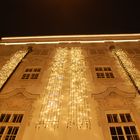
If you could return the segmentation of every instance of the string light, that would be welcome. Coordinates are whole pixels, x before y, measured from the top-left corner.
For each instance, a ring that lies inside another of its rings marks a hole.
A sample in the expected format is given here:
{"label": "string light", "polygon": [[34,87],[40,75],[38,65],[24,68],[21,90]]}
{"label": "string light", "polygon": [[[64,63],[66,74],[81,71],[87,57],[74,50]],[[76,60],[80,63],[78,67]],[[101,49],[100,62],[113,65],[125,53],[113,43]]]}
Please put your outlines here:
{"label": "string light", "polygon": [[58,48],[56,52],[56,54],[52,63],[51,70],[51,72],[48,83],[45,88],[41,112],[40,114],[40,118],[38,124],[39,126],[42,125],[47,128],[57,128],[59,123],[60,117],[61,106],[62,100],[63,97],[61,93],[62,93],[62,89],[64,76],[65,65],[67,61],[67,57],[68,51],[66,48]]}
{"label": "string light", "polygon": [[2,88],[2,87],[6,81],[15,69],[16,67],[26,54],[27,54],[28,50],[20,50],[16,52],[10,59],[10,60],[7,61],[5,65],[4,65],[0,71],[0,88]]}
{"label": "string light", "polygon": [[[65,48],[58,48],[54,57],[54,59],[52,62],[51,71],[48,82],[45,88],[44,93],[43,99],[42,106],[38,123],[38,127],[42,126],[42,125],[46,128],[52,129],[53,128],[58,128],[60,120],[65,116],[61,116],[60,114],[62,110],[62,106],[61,105],[63,101],[63,98],[68,101],[67,128],[70,128],[74,126],[79,129],[89,129],[90,127],[90,115],[89,117],[90,111],[88,101],[87,91],[87,87],[88,83],[86,77],[86,66],[84,56],[83,57],[81,48],[73,48],[69,49]],[[66,86],[67,82],[69,83],[68,87],[69,91],[68,97],[62,95],[62,91],[65,92],[64,88],[64,84]],[[68,77],[66,76],[67,70],[68,68]],[[63,109],[65,108],[64,106]]]}
{"label": "string light", "polygon": [[79,129],[85,129],[90,128],[90,120],[89,111],[90,113],[89,105],[87,101],[88,96],[87,95],[87,85],[88,83],[86,77],[86,68],[85,59],[83,55],[82,56],[82,52],[81,48],[71,48],[71,54],[70,71],[70,87],[69,104],[69,109],[67,127],[70,128],[75,126]]}
{"label": "string light", "polygon": [[123,65],[127,71],[130,75],[132,79],[132,80],[136,86],[136,87],[138,90],[139,92],[140,90],[140,73],[135,67],[135,66],[125,52],[121,49],[116,49],[112,50],[114,51],[121,61]]}
{"label": "string light", "polygon": [[138,110],[139,112],[140,108],[140,73],[135,67],[135,66],[125,52],[121,49],[115,49],[114,47],[113,51],[114,53],[117,57],[120,62],[120,63],[129,77],[131,81],[131,82],[135,88],[138,93],[134,99],[134,103],[136,107]]}
{"label": "string light", "polygon": [[132,84],[129,79],[128,76],[127,77],[125,70],[124,72],[124,68],[123,70],[116,56],[115,54],[116,61],[116,65],[118,72],[121,76],[122,78],[123,76],[124,83],[129,86],[132,86]]}

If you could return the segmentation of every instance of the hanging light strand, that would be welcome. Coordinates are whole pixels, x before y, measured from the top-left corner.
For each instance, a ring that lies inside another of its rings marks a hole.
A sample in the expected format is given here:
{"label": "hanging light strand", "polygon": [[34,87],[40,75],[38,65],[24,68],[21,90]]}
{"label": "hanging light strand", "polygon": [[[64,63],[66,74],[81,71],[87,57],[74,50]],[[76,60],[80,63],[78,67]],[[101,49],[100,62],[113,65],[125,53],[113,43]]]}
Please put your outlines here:
{"label": "hanging light strand", "polygon": [[0,89],[1,89],[7,80],[10,76],[17,66],[28,52],[28,50],[20,50],[16,52],[10,59],[10,60],[7,61],[5,65],[4,65],[0,71]]}
{"label": "hanging light strand", "polygon": [[61,91],[62,93],[62,88],[63,84],[64,76],[65,65],[67,61],[67,57],[68,51],[66,48],[59,48],[56,50],[56,54],[52,63],[51,70],[51,72],[48,83],[45,88],[44,93],[43,101],[41,110],[40,114],[40,118],[38,124],[39,125],[43,125],[44,127],[51,128],[57,128],[59,124],[60,116],[61,106],[63,95],[62,97]]}
{"label": "hanging light strand", "polygon": [[140,73],[135,67],[135,66],[125,52],[121,49],[113,49],[114,54],[116,55],[120,63],[124,69],[126,73],[129,77],[135,88],[140,95]]}
{"label": "hanging light strand", "polygon": [[86,69],[85,59],[83,55],[82,56],[82,52],[81,48],[71,48],[71,54],[70,71],[70,88],[69,103],[69,107],[68,118],[67,127],[70,128],[74,127],[75,126],[79,129],[89,129],[90,127],[90,120],[89,111],[90,113],[89,105],[87,101],[88,100],[87,91],[87,86]]}

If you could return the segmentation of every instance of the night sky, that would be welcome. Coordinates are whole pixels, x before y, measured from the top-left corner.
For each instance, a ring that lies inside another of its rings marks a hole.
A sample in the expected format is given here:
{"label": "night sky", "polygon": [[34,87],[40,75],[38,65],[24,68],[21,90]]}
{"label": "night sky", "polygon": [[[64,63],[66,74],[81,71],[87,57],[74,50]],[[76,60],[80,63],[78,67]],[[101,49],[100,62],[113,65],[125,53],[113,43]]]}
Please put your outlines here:
{"label": "night sky", "polygon": [[140,33],[140,4],[135,0],[131,1],[127,0],[2,0],[0,4],[1,15],[0,18],[0,37],[9,36],[29,36],[36,35],[34,36],[41,35],[58,35],[91,34],[106,34],[129,33]]}

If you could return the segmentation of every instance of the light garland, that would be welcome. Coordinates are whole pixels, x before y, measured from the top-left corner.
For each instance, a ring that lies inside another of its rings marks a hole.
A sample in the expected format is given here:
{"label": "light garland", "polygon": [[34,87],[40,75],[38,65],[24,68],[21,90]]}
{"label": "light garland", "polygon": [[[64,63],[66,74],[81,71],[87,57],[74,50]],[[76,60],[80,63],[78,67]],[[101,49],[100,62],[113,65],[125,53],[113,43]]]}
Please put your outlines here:
{"label": "light garland", "polygon": [[9,77],[15,69],[16,67],[23,58],[28,52],[28,50],[20,50],[16,52],[10,59],[10,60],[7,61],[5,65],[4,65],[0,71],[0,90],[4,84]]}
{"label": "light garland", "polygon": [[125,52],[121,49],[114,49],[113,52],[114,50],[114,54],[115,52],[117,56],[118,56],[122,63],[125,68],[130,75],[132,79],[135,83],[136,85],[136,89],[137,87],[139,91],[140,89],[140,73],[135,67],[135,66]]}
{"label": "light garland", "polygon": [[65,65],[67,61],[68,50],[65,48],[58,48],[56,52],[56,54],[52,63],[51,72],[48,83],[45,88],[43,100],[42,107],[40,114],[40,118],[38,124],[40,126],[42,125],[47,128],[57,128],[59,124],[60,117],[60,113],[62,100],[62,96],[61,92],[63,84],[64,75]]}
{"label": "light garland", "polygon": [[123,77],[124,83],[129,86],[132,86],[132,83],[130,81],[128,76],[127,76],[125,71],[120,64],[115,54],[116,64],[118,73],[122,76],[120,77]]}
{"label": "light garland", "polygon": [[91,127],[90,124],[90,120],[89,111],[90,113],[89,105],[87,102],[87,86],[86,71],[85,59],[83,55],[82,56],[82,52],[81,48],[71,48],[71,54],[70,71],[70,87],[69,104],[69,108],[68,117],[67,128],[71,128],[75,126],[79,129],[88,129]]}
{"label": "light garland", "polygon": [[42,106],[38,123],[37,124],[38,127],[43,126],[50,129],[55,128],[53,129],[58,128],[60,121],[63,117],[64,116],[60,116],[60,114],[62,110],[63,109],[61,105],[63,101],[62,99],[63,99],[62,91],[65,92],[63,88],[67,85],[68,90],[69,92],[67,96],[65,94],[64,98],[68,101],[68,107],[67,124],[67,128],[70,128],[75,127],[79,129],[90,129],[90,110],[89,108],[87,92],[88,84],[86,77],[86,66],[84,56],[83,57],[81,48],[73,48],[69,49],[65,48],[59,48],[56,50],[56,54],[52,63],[51,69],[51,73],[49,77],[48,83],[45,88],[44,93],[43,99]]}
{"label": "light garland", "polygon": [[125,70],[125,71],[129,77],[135,88],[137,92],[138,93],[134,99],[134,103],[136,107],[138,110],[139,112],[140,110],[140,73],[135,67],[135,66],[125,52],[121,49],[113,49],[114,54],[118,57],[118,59],[122,65]]}

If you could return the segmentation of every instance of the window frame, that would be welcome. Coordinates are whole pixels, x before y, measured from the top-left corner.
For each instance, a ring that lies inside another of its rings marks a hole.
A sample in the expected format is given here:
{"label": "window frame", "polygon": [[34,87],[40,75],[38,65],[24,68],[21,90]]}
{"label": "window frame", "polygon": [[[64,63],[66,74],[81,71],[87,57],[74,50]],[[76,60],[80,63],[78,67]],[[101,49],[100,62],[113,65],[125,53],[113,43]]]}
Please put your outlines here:
{"label": "window frame", "polygon": [[40,67],[26,67],[23,72],[21,78],[21,80],[35,80],[39,79],[40,75],[42,71],[42,68]]}
{"label": "window frame", "polygon": [[109,66],[102,66],[98,65],[100,66],[94,66],[94,68],[95,74],[97,79],[114,79],[115,78],[112,68]]}
{"label": "window frame", "polygon": [[[132,134],[128,135],[134,137],[134,136],[138,136],[140,140],[140,134],[136,124],[134,120],[133,114],[131,112],[127,111],[111,111],[107,112],[109,111],[105,112],[106,120],[106,121],[108,125],[108,133],[110,136],[110,140],[114,140],[112,138],[112,136],[119,138],[118,137],[123,135],[113,135],[111,134],[111,130],[110,128],[116,127],[114,128],[119,127],[121,127],[123,133],[124,139],[125,140],[127,140],[127,136],[128,136],[125,131],[125,127],[135,127],[137,134],[130,133]],[[115,114],[116,116],[116,113],[119,121],[117,122],[109,122],[108,119],[107,115],[109,114],[111,115]],[[123,122],[121,119],[120,114],[130,114],[131,118],[131,121],[128,121],[128,118],[127,121]]]}
{"label": "window frame", "polygon": [[[21,112],[0,112],[0,118],[3,113],[6,117],[7,113],[9,115],[10,113],[10,117],[8,121],[6,123],[4,118],[3,121],[0,122],[0,131],[2,127],[3,129],[4,127],[4,130],[2,134],[0,134],[0,139],[4,139],[7,140],[11,138],[14,140],[15,137],[15,139],[16,140],[16,137],[17,139],[19,133],[20,133],[21,126],[23,125],[24,117],[25,116],[24,112],[19,111]],[[7,133],[9,133],[9,129],[12,128],[12,130],[10,134]],[[13,116],[17,116],[16,121],[13,121],[15,117]],[[10,136],[10,138],[6,139],[6,137],[7,137]]]}

